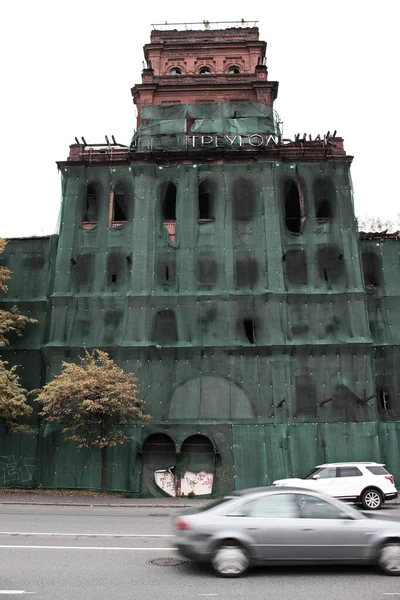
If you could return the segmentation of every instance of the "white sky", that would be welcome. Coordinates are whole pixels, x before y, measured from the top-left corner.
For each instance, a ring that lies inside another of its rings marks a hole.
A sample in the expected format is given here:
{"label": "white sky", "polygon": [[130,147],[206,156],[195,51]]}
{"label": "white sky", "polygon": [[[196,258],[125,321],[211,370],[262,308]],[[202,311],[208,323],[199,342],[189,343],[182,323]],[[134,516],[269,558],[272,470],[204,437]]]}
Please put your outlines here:
{"label": "white sky", "polygon": [[114,135],[119,143],[129,144],[136,122],[130,88],[141,81],[143,45],[150,41],[151,23],[214,21],[257,20],[261,39],[267,41],[267,62],[270,80],[279,80],[279,92],[275,107],[284,122],[284,135],[290,137],[296,133],[322,134],[335,129],[344,139],[347,153],[354,156],[352,171],[357,215],[395,217],[399,213],[398,148],[400,139],[398,84],[399,59],[398,4],[395,0],[336,0],[332,2],[309,0],[279,0],[246,5],[235,0],[166,1],[104,0],[69,0],[65,2],[45,0],[15,0],[2,4],[0,46],[2,58],[0,107],[1,123],[1,158],[0,237],[13,237],[50,234],[56,231],[61,199],[61,184],[55,161],[66,159],[75,136],[83,136],[91,143],[104,141],[104,135]]}

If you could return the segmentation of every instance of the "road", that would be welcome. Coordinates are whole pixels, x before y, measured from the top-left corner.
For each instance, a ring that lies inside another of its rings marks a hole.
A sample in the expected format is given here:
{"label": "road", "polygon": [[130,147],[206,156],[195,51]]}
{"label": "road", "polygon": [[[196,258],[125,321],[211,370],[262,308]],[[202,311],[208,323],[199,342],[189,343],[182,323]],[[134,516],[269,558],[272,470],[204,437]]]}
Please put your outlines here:
{"label": "road", "polygon": [[[200,600],[237,600],[273,598],[277,600],[376,600],[400,597],[400,578],[388,577],[370,568],[265,568],[253,570],[244,578],[233,580],[216,578],[209,568],[186,563],[179,566],[159,566],[148,562],[164,558],[177,558],[174,548],[171,525],[174,510],[161,508],[45,506],[4,505],[0,506],[0,600],[29,596],[35,600]],[[400,521],[400,506],[379,511],[380,516]]]}

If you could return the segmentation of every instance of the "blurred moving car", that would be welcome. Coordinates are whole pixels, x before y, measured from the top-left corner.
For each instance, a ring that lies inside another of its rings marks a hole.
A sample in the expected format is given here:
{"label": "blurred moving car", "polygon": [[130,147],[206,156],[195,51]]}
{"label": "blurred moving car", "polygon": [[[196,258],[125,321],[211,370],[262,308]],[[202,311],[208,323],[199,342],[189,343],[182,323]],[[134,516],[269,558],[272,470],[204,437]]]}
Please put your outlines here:
{"label": "blurred moving car", "polygon": [[397,494],[393,476],[386,470],[384,464],[373,462],[345,462],[341,463],[330,463],[317,466],[304,479],[298,478],[283,479],[274,481],[273,485],[299,487],[317,490],[339,499],[362,504],[365,509],[378,510],[385,501],[396,498]]}
{"label": "blurred moving car", "polygon": [[384,572],[393,575],[400,575],[400,522],[371,519],[353,507],[319,492],[286,487],[271,487],[244,490],[207,505],[199,509],[192,509],[189,514],[183,514],[175,519],[175,540],[178,551],[182,556],[192,560],[210,562],[214,570],[221,576],[234,577],[242,575],[251,565],[306,564],[349,564],[369,563],[379,565]]}

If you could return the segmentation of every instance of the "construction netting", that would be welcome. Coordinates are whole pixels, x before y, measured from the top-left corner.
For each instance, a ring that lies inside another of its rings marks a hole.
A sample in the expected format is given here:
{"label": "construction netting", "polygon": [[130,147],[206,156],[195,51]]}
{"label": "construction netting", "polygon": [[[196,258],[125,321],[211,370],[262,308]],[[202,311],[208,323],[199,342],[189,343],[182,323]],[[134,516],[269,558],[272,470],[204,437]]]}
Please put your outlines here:
{"label": "construction netting", "polygon": [[[354,215],[348,160],[296,163],[255,158],[209,161],[154,160],[137,152],[134,160],[112,164],[70,164],[62,170],[64,196],[59,237],[10,240],[2,260],[14,273],[1,306],[17,304],[22,312],[39,320],[1,353],[12,364],[19,364],[23,385],[32,390],[60,373],[62,360],[76,360],[85,347],[105,349],[120,366],[138,376],[146,411],[153,416],[151,427],[131,427],[131,443],[111,453],[114,467],[108,487],[143,495],[200,493],[210,495],[229,489],[268,483],[279,477],[305,473],[318,462],[329,460],[384,460],[400,481],[396,453],[400,428],[398,283],[399,245],[394,241],[360,241]],[[33,419],[38,428],[36,438],[2,437],[3,456],[26,456],[38,461],[37,483],[47,487],[96,487],[99,476],[99,457],[62,442],[58,432],[38,423],[35,411]],[[146,127],[160,127],[168,110],[182,129],[188,118],[188,107],[142,109],[144,123],[134,139],[138,150]],[[273,114],[259,116],[251,105],[244,118],[268,120],[266,131],[277,132]],[[217,106],[210,118],[217,132],[225,128],[223,108]],[[191,127],[201,127],[196,111],[205,111],[205,106],[190,108]]]}

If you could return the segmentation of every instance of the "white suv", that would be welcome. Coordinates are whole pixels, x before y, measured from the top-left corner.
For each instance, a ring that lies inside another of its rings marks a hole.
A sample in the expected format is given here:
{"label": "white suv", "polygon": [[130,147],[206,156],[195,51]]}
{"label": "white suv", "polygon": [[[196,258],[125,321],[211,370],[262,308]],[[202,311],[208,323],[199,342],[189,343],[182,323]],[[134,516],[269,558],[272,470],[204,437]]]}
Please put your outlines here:
{"label": "white suv", "polygon": [[378,509],[387,500],[397,498],[397,492],[393,477],[385,468],[384,464],[373,462],[355,462],[351,463],[335,463],[319,465],[308,475],[304,479],[297,478],[277,480],[273,482],[273,486],[291,486],[317,490],[339,499],[362,504],[365,509]]}

